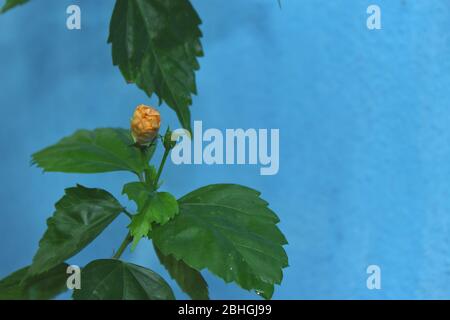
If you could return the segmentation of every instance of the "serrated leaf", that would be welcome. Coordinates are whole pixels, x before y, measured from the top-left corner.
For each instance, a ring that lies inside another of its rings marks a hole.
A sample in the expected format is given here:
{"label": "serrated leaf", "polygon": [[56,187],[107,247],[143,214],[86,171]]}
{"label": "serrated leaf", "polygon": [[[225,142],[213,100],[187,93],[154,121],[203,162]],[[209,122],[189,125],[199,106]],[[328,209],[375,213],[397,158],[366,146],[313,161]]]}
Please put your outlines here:
{"label": "serrated leaf", "polygon": [[152,192],[147,184],[140,182],[133,182],[125,185],[123,189],[123,194],[127,194],[130,200],[136,202],[138,209],[138,214],[133,216],[131,224],[129,225],[130,233],[133,237],[132,251],[134,249],[143,236],[146,236],[151,229],[152,223],[165,224],[178,213],[178,204],[176,199],[168,192]]}
{"label": "serrated leaf", "polygon": [[288,258],[282,246],[288,242],[275,224],[279,222],[278,217],[267,207],[267,203],[259,197],[260,193],[252,189],[243,186],[230,184],[219,184],[204,187],[194,191],[179,199],[179,214],[165,225],[155,227],[151,233],[154,244],[166,255],[173,255],[177,260],[182,260],[191,267],[200,270],[206,268],[227,282],[234,281],[243,288],[249,290],[254,290],[265,298],[271,298],[274,284],[280,284],[282,279],[282,268],[288,267]]}
{"label": "serrated leaf", "polygon": [[73,297],[76,300],[173,300],[174,296],[172,290],[162,277],[149,269],[133,264],[113,259],[105,259],[101,260],[96,260],[90,263],[83,269],[82,277],[81,290],[74,290]]}
{"label": "serrated leaf", "polygon": [[63,263],[44,273],[35,277],[29,278],[27,277],[29,266],[21,269],[0,280],[0,300],[46,300],[51,299],[67,290],[66,280],[68,276],[66,272],[68,265]]}
{"label": "serrated leaf", "polygon": [[120,204],[111,194],[104,190],[87,188],[80,185],[75,187],[66,189],[65,194],[55,205],[56,210],[51,218],[47,219],[47,224],[48,228],[39,243],[39,247],[29,271],[30,275],[40,274],[71,257],[80,251],[91,242],[124,210]]}
{"label": "serrated leaf", "polygon": [[176,113],[183,127],[190,130],[190,114],[189,107],[192,103],[191,94],[196,94],[195,71],[200,68],[196,58],[203,55],[200,39],[202,35],[199,27],[201,21],[197,13],[188,0],[117,0],[111,20],[108,43],[112,43],[112,52],[113,64],[118,66],[127,82],[134,83],[151,97],[155,92],[160,100],[165,101]]}
{"label": "serrated leaf", "polygon": [[172,279],[174,279],[182,290],[184,292],[189,295],[192,299],[197,300],[209,300],[208,286],[205,280],[200,272],[188,266],[184,261],[175,259],[172,255],[165,255],[155,246],[155,251],[161,263],[166,269],[170,275]]}
{"label": "serrated leaf", "polygon": [[3,6],[0,11],[0,13],[4,13],[9,10],[19,5],[22,5],[28,2],[30,0],[6,0],[5,4]]}
{"label": "serrated leaf", "polygon": [[93,130],[78,130],[72,135],[61,140],[57,143],[38,152],[32,155],[32,162],[45,171],[52,172],[79,173],[96,173],[116,171],[129,171],[139,174],[143,172],[150,158],[154,151],[153,145],[145,155],[141,153],[140,149],[134,146],[134,142],[129,130],[117,128],[100,128]]}

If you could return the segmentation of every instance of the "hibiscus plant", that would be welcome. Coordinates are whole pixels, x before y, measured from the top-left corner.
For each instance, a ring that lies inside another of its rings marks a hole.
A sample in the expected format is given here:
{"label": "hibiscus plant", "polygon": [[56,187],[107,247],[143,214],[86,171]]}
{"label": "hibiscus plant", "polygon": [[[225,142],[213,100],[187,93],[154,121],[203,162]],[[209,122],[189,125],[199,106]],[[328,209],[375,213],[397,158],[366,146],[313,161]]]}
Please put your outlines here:
{"label": "hibiscus plant", "polygon": [[[47,220],[47,229],[39,243],[39,247],[30,265],[15,272],[0,281],[0,299],[51,299],[68,289],[67,272],[69,266],[66,262],[89,244],[114,220],[123,213],[131,220],[124,228],[123,241],[112,257],[105,257],[91,262],[81,268],[81,285],[73,290],[73,299],[174,299],[173,291],[162,277],[150,269],[121,260],[122,253],[128,248],[133,249],[143,237],[151,241],[161,263],[183,291],[193,299],[209,299],[208,286],[200,271],[207,270],[227,282],[234,282],[244,289],[254,291],[268,300],[273,296],[274,285],[282,282],[282,269],[288,266],[288,259],[283,247],[288,242],[277,226],[279,219],[256,190],[236,184],[212,184],[193,191],[178,199],[163,189],[160,180],[166,160],[176,142],[168,129],[160,136],[161,119],[159,112],[151,107],[140,105],[134,111],[130,128],[101,128],[93,130],[81,130],[32,155],[32,162],[46,172],[80,173],[89,174],[129,170],[137,179],[123,185],[123,195],[136,204],[136,212],[131,212],[106,190],[78,185],[66,189],[63,197],[56,202],[54,214]],[[189,131],[191,121],[189,108],[192,102],[192,94],[196,94],[195,71],[200,67],[196,58],[202,55],[200,18],[188,0],[117,0],[111,19],[109,40],[111,44],[113,65],[118,66],[127,83],[135,84],[150,96],[155,95],[176,112],[181,125]],[[6,0],[2,12],[24,3],[29,0]],[[161,161],[153,161],[153,155],[157,147],[165,148]]]}

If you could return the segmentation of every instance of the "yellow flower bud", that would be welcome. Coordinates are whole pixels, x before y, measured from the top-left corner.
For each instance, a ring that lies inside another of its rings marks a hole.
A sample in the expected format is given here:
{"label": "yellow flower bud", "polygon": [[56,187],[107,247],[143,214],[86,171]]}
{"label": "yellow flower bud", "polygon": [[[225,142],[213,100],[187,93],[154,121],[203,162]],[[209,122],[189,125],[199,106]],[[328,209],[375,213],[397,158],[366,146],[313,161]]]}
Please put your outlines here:
{"label": "yellow flower bud", "polygon": [[157,135],[160,127],[160,113],[155,109],[151,107],[144,105],[139,105],[135,110],[133,117],[131,121],[131,131],[134,139],[136,143],[142,145],[146,145],[152,142]]}

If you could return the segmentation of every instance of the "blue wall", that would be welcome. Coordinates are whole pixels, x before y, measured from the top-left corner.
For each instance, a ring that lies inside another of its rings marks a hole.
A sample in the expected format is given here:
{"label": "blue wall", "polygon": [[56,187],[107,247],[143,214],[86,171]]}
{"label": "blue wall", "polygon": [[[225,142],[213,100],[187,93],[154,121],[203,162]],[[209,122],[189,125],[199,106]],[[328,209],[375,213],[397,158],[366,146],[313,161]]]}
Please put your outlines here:
{"label": "blue wall", "polygon": [[[450,30],[450,3],[446,0],[411,1],[407,0],[282,0],[283,10],[278,9],[277,0],[194,0],[194,4],[203,20],[205,57],[201,59],[201,70],[198,74],[199,93],[192,108],[193,118],[201,120],[206,128],[281,128],[280,171],[276,176],[260,176],[256,166],[169,166],[165,172],[165,188],[180,196],[197,187],[214,182],[238,182],[258,189],[281,218],[281,228],[287,236],[290,262],[282,285],[276,289],[275,298],[450,298]],[[134,86],[125,84],[118,70],[112,66],[110,48],[106,43],[113,1],[35,0],[0,17],[0,133],[1,167],[0,278],[30,262],[55,202],[63,193],[63,189],[76,183],[106,188],[120,198],[121,185],[134,177],[125,173],[94,175],[42,174],[39,169],[30,167],[30,154],[81,128],[94,128],[98,126],[128,126],[133,108],[140,103],[155,103]],[[71,263],[83,265],[93,259],[109,257],[122,239],[127,218],[121,217],[84,252],[71,259]],[[252,298],[256,296],[205,273],[210,285],[212,298]],[[134,253],[125,254],[126,259],[152,268],[167,277],[166,272],[159,266],[149,243],[142,242]],[[66,7],[73,3],[82,5],[82,31],[68,31],[65,27]],[[370,32],[366,27],[366,7],[373,2],[381,6],[383,30]],[[366,266],[376,264],[382,268],[382,289],[371,291],[366,288]],[[164,105],[161,109],[165,124],[178,127],[174,113]],[[176,289],[178,298],[187,297]]]}

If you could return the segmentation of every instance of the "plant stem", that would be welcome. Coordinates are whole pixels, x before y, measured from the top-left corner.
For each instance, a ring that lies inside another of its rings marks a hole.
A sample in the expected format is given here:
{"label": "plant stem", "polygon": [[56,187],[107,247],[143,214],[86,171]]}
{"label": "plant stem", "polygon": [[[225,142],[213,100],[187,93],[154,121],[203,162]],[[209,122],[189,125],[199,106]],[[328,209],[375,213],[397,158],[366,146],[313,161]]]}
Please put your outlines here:
{"label": "plant stem", "polygon": [[[140,147],[141,156],[144,160],[146,157],[146,153],[149,147],[145,146],[141,146],[143,147]],[[143,172],[137,177],[139,177],[139,181],[145,183],[145,173]],[[146,164],[148,168],[148,164],[146,160]]]}
{"label": "plant stem", "polygon": [[144,173],[140,173],[136,172],[135,173],[137,177],[140,182],[145,182]]}
{"label": "plant stem", "polygon": [[159,179],[161,175],[163,169],[168,156],[170,152],[170,149],[165,149],[164,154],[159,167],[155,180],[155,184],[154,185],[155,189],[157,188],[159,181]]}
{"label": "plant stem", "polygon": [[112,258],[115,259],[119,259],[127,247],[132,241],[132,238],[130,234],[128,233],[122,243],[120,247],[116,253],[114,254]]}
{"label": "plant stem", "polygon": [[123,208],[123,213],[129,217],[131,220],[133,218],[133,214],[132,214],[125,208]]}

